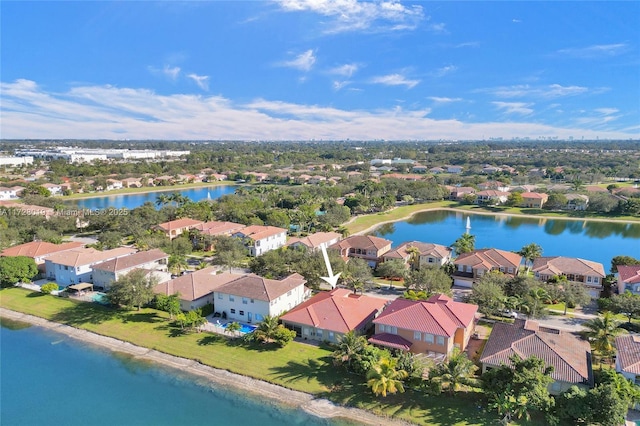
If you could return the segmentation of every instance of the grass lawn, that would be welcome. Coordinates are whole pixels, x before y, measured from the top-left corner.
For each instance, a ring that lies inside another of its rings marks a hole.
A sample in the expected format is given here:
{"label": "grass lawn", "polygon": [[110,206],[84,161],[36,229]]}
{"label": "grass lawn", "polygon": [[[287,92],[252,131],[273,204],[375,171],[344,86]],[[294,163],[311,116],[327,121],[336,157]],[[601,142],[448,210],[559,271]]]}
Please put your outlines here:
{"label": "grass lawn", "polygon": [[[97,304],[74,301],[33,292],[18,287],[0,290],[0,306],[126,341],[173,355],[197,360],[203,364],[259,379],[335,401],[341,404],[363,408],[384,416],[392,416],[423,425],[472,425],[487,426],[496,424],[497,416],[496,412],[486,412],[485,405],[480,394],[459,392],[452,397],[448,395],[428,396],[421,392],[410,390],[403,394],[375,397],[367,387],[363,378],[332,366],[329,349],[293,342],[283,348],[260,344],[249,345],[210,333],[181,334],[180,330],[169,325],[167,313],[151,309],[143,309],[139,311],[125,311],[108,308]],[[513,425],[533,425],[537,423],[522,421]]]}
{"label": "grass lawn", "polygon": [[[559,311],[563,313],[564,313],[565,308],[565,304],[563,303],[558,303],[556,304],[549,304],[545,305],[545,308],[549,310]],[[567,315],[572,314],[575,312],[575,308],[567,308]]]}

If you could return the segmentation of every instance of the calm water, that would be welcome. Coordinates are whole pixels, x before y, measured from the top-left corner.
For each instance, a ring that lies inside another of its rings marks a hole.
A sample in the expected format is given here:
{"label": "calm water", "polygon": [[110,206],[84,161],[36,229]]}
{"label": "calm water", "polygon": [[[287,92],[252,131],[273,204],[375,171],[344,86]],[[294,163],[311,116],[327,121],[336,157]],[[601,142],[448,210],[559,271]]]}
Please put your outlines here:
{"label": "calm water", "polygon": [[446,245],[450,245],[465,232],[467,217],[470,217],[471,225],[470,233],[476,237],[476,248],[487,248],[492,247],[512,251],[520,250],[524,245],[537,242],[543,249],[543,255],[548,256],[560,255],[601,262],[605,268],[605,272],[609,271],[611,259],[618,255],[628,255],[640,259],[640,224],[612,223],[589,221],[575,221],[539,218],[526,218],[514,216],[488,216],[446,211],[435,211],[416,214],[410,220],[383,225],[371,234],[392,240],[394,248],[404,242],[415,240]]}
{"label": "calm water", "polygon": [[266,426],[299,425],[321,426],[337,424],[313,417],[299,410],[295,411],[261,403],[257,400],[223,389],[216,388],[199,378],[176,373],[176,371],[90,346],[56,333],[35,327],[14,329],[16,323],[3,321],[0,331],[1,350],[0,405],[0,423],[4,426],[58,425],[73,426],[154,425],[187,426],[212,425],[238,426],[255,425]]}
{"label": "calm water", "polygon": [[82,199],[71,201],[80,208],[94,209],[116,208],[118,209],[123,208],[132,209],[140,206],[146,202],[155,203],[158,195],[163,194],[167,195],[176,192],[188,197],[194,202],[207,199],[209,194],[212,200],[228,194],[233,194],[238,186],[232,185],[222,185],[224,186],[202,187],[182,190],[170,189],[165,191],[151,192],[139,194],[124,194]]}

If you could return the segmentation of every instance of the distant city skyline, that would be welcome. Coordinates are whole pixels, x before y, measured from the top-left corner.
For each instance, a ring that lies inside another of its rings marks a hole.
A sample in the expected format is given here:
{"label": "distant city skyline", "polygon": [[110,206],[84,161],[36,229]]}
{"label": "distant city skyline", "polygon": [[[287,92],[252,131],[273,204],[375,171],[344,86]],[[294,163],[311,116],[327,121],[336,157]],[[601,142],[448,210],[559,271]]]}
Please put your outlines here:
{"label": "distant city skyline", "polygon": [[91,2],[2,2],[1,29],[0,137],[5,139],[258,140],[411,140],[554,139],[640,139],[640,2],[433,2],[294,0],[254,2],[143,2],[121,1]]}

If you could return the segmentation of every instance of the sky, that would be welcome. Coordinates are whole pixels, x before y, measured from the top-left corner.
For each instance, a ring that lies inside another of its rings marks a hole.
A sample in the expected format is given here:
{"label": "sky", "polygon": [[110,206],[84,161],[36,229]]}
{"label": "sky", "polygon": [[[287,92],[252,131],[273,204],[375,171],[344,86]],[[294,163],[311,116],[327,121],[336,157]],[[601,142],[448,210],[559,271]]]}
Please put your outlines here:
{"label": "sky", "polygon": [[426,2],[337,0],[181,1],[2,1],[0,8],[0,138],[8,139],[319,140],[470,140],[497,138],[564,139],[640,139],[640,2],[636,1],[467,1]]}

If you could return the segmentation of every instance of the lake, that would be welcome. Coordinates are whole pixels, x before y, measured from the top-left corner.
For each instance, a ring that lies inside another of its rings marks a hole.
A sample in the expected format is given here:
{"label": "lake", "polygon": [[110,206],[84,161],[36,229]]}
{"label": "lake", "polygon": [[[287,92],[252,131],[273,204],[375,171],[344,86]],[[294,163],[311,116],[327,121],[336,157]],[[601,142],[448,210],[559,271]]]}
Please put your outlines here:
{"label": "lake", "polygon": [[132,209],[140,206],[147,202],[155,203],[158,195],[162,194],[167,195],[176,192],[188,197],[195,202],[206,199],[210,196],[211,199],[216,199],[224,195],[233,194],[238,187],[235,185],[217,185],[219,186],[193,188],[189,189],[161,189],[157,191],[135,194],[122,194],[101,196],[68,201],[82,209],[89,209],[93,210],[97,209],[114,208],[118,209],[123,208]]}
{"label": "lake", "polygon": [[467,217],[469,217],[471,226],[470,233],[475,236],[476,248],[496,248],[511,251],[518,251],[526,244],[537,243],[542,247],[544,256],[564,256],[581,258],[602,263],[608,273],[612,257],[619,255],[628,255],[640,259],[640,223],[604,222],[581,220],[568,220],[541,218],[529,218],[518,216],[493,216],[440,210],[418,213],[406,221],[384,224],[370,234],[392,240],[394,248],[404,242],[416,240],[449,246],[465,232]]}
{"label": "lake", "polygon": [[319,426],[340,424],[311,416],[301,410],[294,410],[267,403],[260,399],[217,387],[202,379],[151,363],[89,345],[54,332],[37,327],[19,328],[20,323],[3,320],[0,335],[2,346],[0,357],[2,372],[0,379],[0,423],[4,426],[56,425],[79,426],[145,425],[162,426],[188,425],[263,426],[298,425]]}

